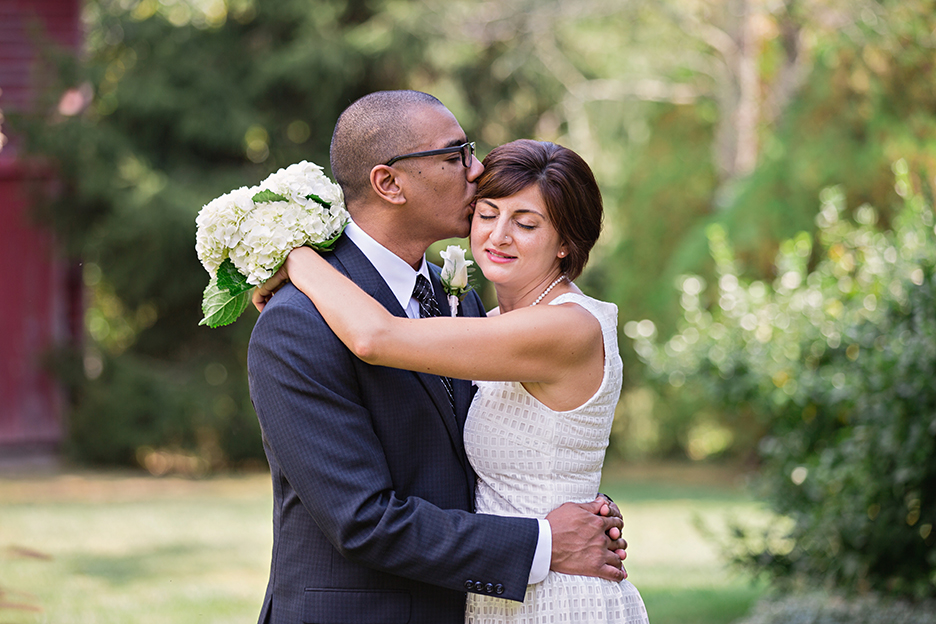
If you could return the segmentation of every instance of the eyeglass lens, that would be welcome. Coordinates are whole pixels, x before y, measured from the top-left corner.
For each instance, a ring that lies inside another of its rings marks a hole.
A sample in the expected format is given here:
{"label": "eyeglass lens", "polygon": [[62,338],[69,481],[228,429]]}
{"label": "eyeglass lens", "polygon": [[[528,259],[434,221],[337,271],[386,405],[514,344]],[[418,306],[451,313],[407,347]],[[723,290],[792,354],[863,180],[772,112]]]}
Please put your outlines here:
{"label": "eyeglass lens", "polygon": [[467,168],[470,168],[472,161],[472,159],[474,152],[475,145],[472,141],[463,145],[461,151],[461,156],[463,165]]}

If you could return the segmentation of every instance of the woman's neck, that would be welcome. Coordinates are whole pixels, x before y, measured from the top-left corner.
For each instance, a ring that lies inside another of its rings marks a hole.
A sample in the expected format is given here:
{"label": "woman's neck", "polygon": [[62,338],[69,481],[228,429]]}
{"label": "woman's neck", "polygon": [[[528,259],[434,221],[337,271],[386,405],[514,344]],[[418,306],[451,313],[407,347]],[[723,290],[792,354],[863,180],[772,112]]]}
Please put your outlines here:
{"label": "woman's neck", "polygon": [[557,269],[541,279],[532,284],[514,288],[508,285],[495,284],[499,309],[502,314],[512,310],[533,305],[546,303],[568,289],[569,282]]}

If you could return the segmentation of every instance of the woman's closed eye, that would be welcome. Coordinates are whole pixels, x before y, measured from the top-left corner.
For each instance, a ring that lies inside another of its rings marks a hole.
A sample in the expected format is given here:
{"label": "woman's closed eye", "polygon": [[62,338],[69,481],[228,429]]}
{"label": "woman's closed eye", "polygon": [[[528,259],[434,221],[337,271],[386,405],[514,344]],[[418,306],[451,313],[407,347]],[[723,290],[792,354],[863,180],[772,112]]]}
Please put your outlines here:
{"label": "woman's closed eye", "polygon": [[[475,217],[485,221],[496,220],[500,215],[493,213],[484,213],[477,210],[474,215]],[[523,222],[514,219],[514,223],[523,230],[531,231],[536,229],[537,225]]]}

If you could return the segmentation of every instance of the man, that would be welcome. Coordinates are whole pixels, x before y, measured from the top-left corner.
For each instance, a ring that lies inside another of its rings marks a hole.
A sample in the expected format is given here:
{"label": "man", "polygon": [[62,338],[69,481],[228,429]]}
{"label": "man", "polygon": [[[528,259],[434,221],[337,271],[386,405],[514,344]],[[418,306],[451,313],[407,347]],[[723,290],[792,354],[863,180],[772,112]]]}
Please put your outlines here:
{"label": "man", "polygon": [[[451,380],[448,389],[440,377],[365,364],[353,356],[329,329],[306,296],[288,284],[265,306],[252,335],[248,358],[252,398],[260,420],[274,487],[274,543],[270,577],[260,622],[391,622],[462,623],[466,590],[522,601],[527,583],[542,581],[549,569],[619,580],[624,577],[616,551],[624,540],[611,540],[604,532],[622,527],[619,518],[597,516],[602,504],[563,505],[544,520],[472,514],[475,477],[465,455],[461,434],[472,393],[468,381]],[[451,313],[436,274],[424,261],[425,251],[433,241],[468,235],[476,179],[483,170],[456,119],[438,100],[422,92],[377,92],[353,103],[338,120],[331,144],[331,166],[353,220],[327,260],[395,314],[419,317],[419,303],[411,296],[419,274],[429,279],[442,315]],[[473,293],[460,304],[460,314],[483,315],[480,300]]]}

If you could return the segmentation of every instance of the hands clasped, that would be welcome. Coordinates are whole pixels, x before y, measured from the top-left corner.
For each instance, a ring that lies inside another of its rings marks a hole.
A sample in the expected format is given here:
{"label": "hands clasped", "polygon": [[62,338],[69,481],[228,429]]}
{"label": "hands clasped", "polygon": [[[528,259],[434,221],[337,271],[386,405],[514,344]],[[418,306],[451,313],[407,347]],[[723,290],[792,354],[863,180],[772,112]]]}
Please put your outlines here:
{"label": "hands clasped", "polygon": [[546,515],[552,531],[552,549],[551,570],[567,574],[598,577],[617,582],[628,577],[623,565],[626,554],[627,543],[622,536],[623,520],[617,506],[604,497],[600,496],[590,503],[566,503]]}

